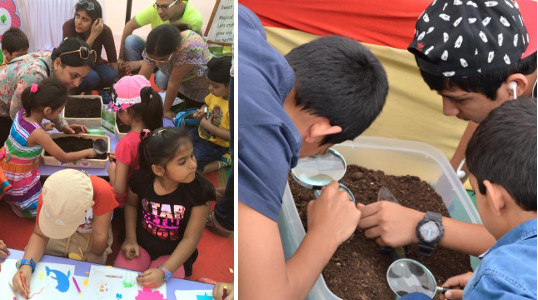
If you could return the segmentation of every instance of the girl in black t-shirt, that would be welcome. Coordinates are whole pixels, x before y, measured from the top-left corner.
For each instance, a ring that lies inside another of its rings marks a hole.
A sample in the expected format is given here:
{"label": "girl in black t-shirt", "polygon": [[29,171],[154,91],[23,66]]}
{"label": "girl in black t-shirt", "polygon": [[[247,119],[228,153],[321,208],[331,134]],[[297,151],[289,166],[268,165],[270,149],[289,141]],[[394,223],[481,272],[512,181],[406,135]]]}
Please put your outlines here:
{"label": "girl in black t-shirt", "polygon": [[126,238],[114,266],[140,271],[137,281],[140,285],[154,288],[160,286],[171,277],[183,278],[192,274],[192,265],[197,256],[196,247],[203,232],[208,211],[208,201],[215,200],[215,191],[213,185],[202,175],[196,171],[197,163],[194,155],[192,142],[184,129],[169,127],[155,130],[150,134],[146,131],[141,133],[142,140],[139,147],[140,169],[134,172],[129,182],[129,190],[125,207]]}

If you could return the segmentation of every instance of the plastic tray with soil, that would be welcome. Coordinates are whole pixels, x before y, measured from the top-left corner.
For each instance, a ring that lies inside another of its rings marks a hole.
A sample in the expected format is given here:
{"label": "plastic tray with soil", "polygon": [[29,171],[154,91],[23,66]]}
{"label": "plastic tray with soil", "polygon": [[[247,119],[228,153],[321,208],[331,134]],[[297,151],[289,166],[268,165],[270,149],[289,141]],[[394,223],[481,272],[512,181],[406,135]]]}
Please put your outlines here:
{"label": "plastic tray with soil", "polygon": [[[390,289],[386,281],[386,270],[393,261],[391,256],[382,252],[380,247],[375,241],[366,238],[363,230],[357,229],[350,239],[341,245],[337,250],[324,270],[322,274],[328,287],[334,294],[343,299],[395,299],[395,295]],[[381,171],[370,170],[354,165],[350,165],[342,181],[353,193],[359,202],[366,205],[377,201],[378,192],[382,186],[387,186],[402,205],[422,211],[432,211],[439,212],[446,216],[450,216],[441,198],[429,184],[415,176],[390,176]],[[414,259],[425,265],[433,274],[439,285],[452,276],[471,271],[469,256],[437,246],[431,257],[420,255],[416,245],[410,245],[408,258]],[[296,183],[290,176],[289,181],[292,194],[303,225],[306,230],[306,213],[307,203],[315,197],[313,191],[305,188]]]}
{"label": "plastic tray with soil", "polygon": [[[104,139],[108,145],[107,153],[110,150],[110,141],[107,136],[86,134],[82,135],[68,135],[61,133],[50,133],[51,137],[58,146],[65,152],[75,152],[90,148],[93,148],[93,141],[97,139]],[[98,155],[94,158],[85,158],[78,161],[67,163],[63,163],[57,160],[44,150],[42,154],[43,162],[45,165],[66,167],[95,168],[105,168],[108,162],[108,155],[106,153]]]}
{"label": "plastic tray with soil", "polygon": [[102,99],[100,96],[70,96],[65,107],[64,113],[64,117],[69,124],[78,124],[85,125],[89,127],[97,127],[101,126],[101,121]]}

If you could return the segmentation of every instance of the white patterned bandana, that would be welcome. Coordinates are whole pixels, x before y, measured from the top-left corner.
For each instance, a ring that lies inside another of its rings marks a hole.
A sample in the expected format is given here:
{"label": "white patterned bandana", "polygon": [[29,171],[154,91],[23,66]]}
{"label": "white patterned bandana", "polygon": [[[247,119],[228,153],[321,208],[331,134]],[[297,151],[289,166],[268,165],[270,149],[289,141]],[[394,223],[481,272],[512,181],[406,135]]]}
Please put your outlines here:
{"label": "white patterned bandana", "polygon": [[529,36],[519,11],[517,2],[509,0],[484,1],[476,0],[434,0],[417,20],[414,38],[407,50],[414,54],[420,69],[427,73],[449,77],[458,77],[475,76],[483,73],[492,72],[517,63],[529,44]]}

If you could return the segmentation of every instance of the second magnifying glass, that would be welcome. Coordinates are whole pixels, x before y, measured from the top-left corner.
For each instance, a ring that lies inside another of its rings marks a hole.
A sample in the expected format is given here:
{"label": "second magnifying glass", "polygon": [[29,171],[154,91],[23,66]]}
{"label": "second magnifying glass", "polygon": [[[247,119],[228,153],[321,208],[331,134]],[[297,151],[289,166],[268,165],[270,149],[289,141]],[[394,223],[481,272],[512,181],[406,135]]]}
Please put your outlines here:
{"label": "second magnifying glass", "polygon": [[432,273],[422,264],[414,260],[405,258],[394,261],[389,267],[386,275],[387,281],[390,287],[395,294],[400,297],[411,293],[418,292],[425,294],[432,299],[438,291],[442,293],[446,292],[447,288],[439,287],[436,285],[436,281]]}
{"label": "second magnifying glass", "polygon": [[[321,188],[328,185],[332,181],[339,181],[344,177],[347,168],[347,164],[344,158],[340,153],[333,149],[329,149],[326,153],[299,159],[296,167],[291,170],[292,178],[302,186],[314,190],[316,198],[321,194]],[[355,198],[351,191],[344,185],[340,182],[340,189],[347,192],[351,201],[355,202]]]}

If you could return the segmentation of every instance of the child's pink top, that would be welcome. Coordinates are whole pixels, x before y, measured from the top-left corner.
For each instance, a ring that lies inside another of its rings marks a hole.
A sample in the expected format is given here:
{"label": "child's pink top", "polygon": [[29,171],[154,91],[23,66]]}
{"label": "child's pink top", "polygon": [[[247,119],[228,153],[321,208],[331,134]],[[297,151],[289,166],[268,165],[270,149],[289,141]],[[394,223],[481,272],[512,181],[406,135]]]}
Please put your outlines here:
{"label": "child's pink top", "polygon": [[[119,141],[116,147],[115,152],[115,156],[117,160],[129,166],[129,169],[127,183],[132,174],[135,170],[139,169],[139,161],[138,148],[141,141],[139,132],[129,132],[123,139]],[[123,207],[128,192],[122,193],[124,194],[119,195],[115,192],[116,198],[121,207]]]}

